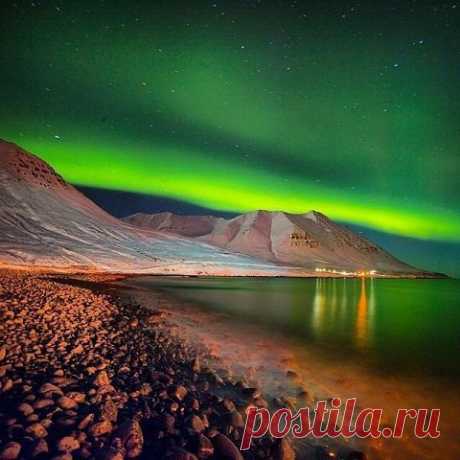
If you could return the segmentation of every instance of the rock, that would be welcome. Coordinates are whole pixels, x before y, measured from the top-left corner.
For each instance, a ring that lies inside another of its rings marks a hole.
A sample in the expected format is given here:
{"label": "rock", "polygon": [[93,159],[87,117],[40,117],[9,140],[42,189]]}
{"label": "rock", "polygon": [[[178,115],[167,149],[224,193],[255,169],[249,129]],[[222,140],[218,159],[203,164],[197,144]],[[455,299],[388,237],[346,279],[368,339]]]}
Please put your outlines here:
{"label": "rock", "polygon": [[124,460],[125,456],[122,450],[118,450],[114,448],[111,447],[101,456],[102,460]]}
{"label": "rock", "polygon": [[0,452],[0,460],[16,460],[19,456],[22,448],[20,443],[15,442],[10,442],[5,445],[5,446]]}
{"label": "rock", "polygon": [[13,380],[8,378],[8,379],[5,380],[1,386],[1,392],[5,393],[9,391],[13,388],[14,384]]}
{"label": "rock", "polygon": [[61,389],[55,385],[51,383],[45,383],[40,387],[39,392],[41,394],[48,398],[55,394],[58,395],[63,395],[63,393]]}
{"label": "rock", "polygon": [[213,447],[214,445],[215,453],[216,457],[222,460],[243,460],[243,456],[241,454],[239,450],[231,440],[226,436],[218,432],[212,439]]}
{"label": "rock", "polygon": [[86,396],[85,394],[80,392],[73,391],[66,394],[67,397],[73,400],[77,403],[80,404],[84,403]]}
{"label": "rock", "polygon": [[213,456],[214,452],[214,447],[212,443],[207,437],[202,434],[199,436],[198,443],[197,454],[199,459],[203,459],[204,460],[208,458]]}
{"label": "rock", "polygon": [[18,406],[17,410],[25,417],[27,417],[33,413],[34,411],[33,407],[30,404],[26,403],[22,403]]}
{"label": "rock", "polygon": [[163,417],[163,424],[162,422],[163,428],[166,432],[166,433],[173,434],[175,431],[175,417],[171,415],[167,414]]}
{"label": "rock", "polygon": [[116,391],[114,387],[110,384],[106,384],[108,385],[100,385],[102,386],[98,387],[97,394],[99,397],[107,394],[111,394],[116,393]]}
{"label": "rock", "polygon": [[123,422],[115,433],[121,440],[123,446],[126,450],[126,458],[134,458],[140,455],[142,452],[144,441],[142,429],[138,421],[134,419]]}
{"label": "rock", "polygon": [[106,371],[104,370],[98,373],[94,381],[94,385],[98,387],[100,387],[106,385],[110,385],[111,383],[110,379]]}
{"label": "rock", "polygon": [[150,384],[148,383],[143,383],[139,391],[142,396],[147,396],[151,394],[152,392],[152,388]]}
{"label": "rock", "polygon": [[45,428],[45,429],[49,430],[48,429],[52,424],[53,423],[51,419],[47,418],[45,418],[40,421],[40,422]]}
{"label": "rock", "polygon": [[227,398],[224,398],[221,404],[223,409],[227,412],[232,412],[236,410],[236,409],[235,405],[233,401]]}
{"label": "rock", "polygon": [[55,456],[53,456],[51,460],[73,460],[73,458],[71,454],[69,453],[63,453]]}
{"label": "rock", "polygon": [[38,423],[34,423],[26,428],[26,432],[36,438],[43,438],[47,436],[48,434],[46,428],[40,423],[36,422]]}
{"label": "rock", "polygon": [[197,357],[193,360],[192,364],[192,368],[193,372],[198,373],[201,371],[201,367],[199,358]]}
{"label": "rock", "polygon": [[205,429],[206,428],[201,418],[197,415],[193,415],[190,420],[190,426],[193,431],[197,433],[202,433]]}
{"label": "rock", "polygon": [[75,437],[71,436],[67,436],[63,437],[58,441],[57,446],[58,451],[63,452],[71,452],[76,450],[80,448],[80,443]]}
{"label": "rock", "polygon": [[89,429],[89,433],[94,437],[98,437],[106,434],[111,433],[113,427],[111,422],[107,420],[103,420],[92,425],[91,425]]}
{"label": "rock", "polygon": [[75,416],[69,416],[64,414],[59,416],[56,421],[57,425],[58,425],[63,428],[70,428],[75,426],[77,421]]}
{"label": "rock", "polygon": [[79,406],[78,405],[76,401],[66,396],[62,396],[58,399],[57,403],[59,407],[60,407],[64,410],[69,410],[74,409]]}
{"label": "rock", "polygon": [[244,428],[245,422],[244,424],[244,420],[242,416],[239,412],[235,410],[229,414],[228,415],[229,424],[234,427],[237,428]]}
{"label": "rock", "polygon": [[282,438],[275,446],[274,453],[274,459],[277,460],[295,460],[295,452],[286,438]]}
{"label": "rock", "polygon": [[78,427],[79,430],[84,430],[93,422],[94,418],[94,414],[92,413],[91,413],[87,415],[79,422]]}
{"label": "rock", "polygon": [[72,350],[71,354],[74,355],[80,354],[84,352],[84,349],[80,343],[79,345]]}
{"label": "rock", "polygon": [[4,377],[9,370],[11,369],[11,365],[7,364],[9,365],[4,365],[0,366],[0,378]]}
{"label": "rock", "polygon": [[183,386],[179,385],[174,388],[172,394],[180,401],[181,401],[185,398],[188,393],[188,390]]}
{"label": "rock", "polygon": [[36,410],[40,410],[54,405],[54,401],[51,399],[47,399],[43,398],[45,399],[40,399],[35,402],[34,401],[33,408]]}
{"label": "rock", "polygon": [[182,450],[177,450],[166,457],[167,460],[197,460],[197,457],[193,454],[187,451],[180,449]]}
{"label": "rock", "polygon": [[32,446],[31,451],[31,457],[44,456],[49,452],[48,446],[47,442],[43,439],[40,439]]}
{"label": "rock", "polygon": [[104,403],[101,410],[101,416],[102,418],[111,422],[116,422],[118,417],[118,409],[117,407],[111,398],[108,398]]}

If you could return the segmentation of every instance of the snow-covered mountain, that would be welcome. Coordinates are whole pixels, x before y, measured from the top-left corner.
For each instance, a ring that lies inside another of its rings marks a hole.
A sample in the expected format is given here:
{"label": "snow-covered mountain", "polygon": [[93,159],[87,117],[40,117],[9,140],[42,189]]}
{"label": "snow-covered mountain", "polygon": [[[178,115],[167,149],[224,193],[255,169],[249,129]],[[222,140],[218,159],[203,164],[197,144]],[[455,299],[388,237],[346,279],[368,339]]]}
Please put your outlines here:
{"label": "snow-covered mountain", "polygon": [[153,229],[169,234],[184,235],[222,248],[256,257],[275,263],[303,267],[310,270],[321,269],[341,271],[374,271],[389,274],[420,274],[419,270],[400,261],[381,248],[342,225],[335,223],[324,215],[316,211],[311,211],[305,214],[292,214],[281,212],[255,211],[229,219],[210,216],[180,216],[169,213],[162,213],[150,215],[138,213],[123,219],[140,227]]}
{"label": "snow-covered mountain", "polygon": [[133,273],[233,275],[298,276],[307,275],[305,270],[279,266],[269,262],[238,254],[199,241],[147,229],[140,229],[114,218],[66,182],[46,163],[12,143],[0,141],[0,267],[13,267],[49,269],[72,271],[82,270]]}
{"label": "snow-covered mountain", "polygon": [[169,213],[148,215],[136,214],[120,221],[106,212],[65,181],[46,163],[14,144],[0,140],[0,267],[15,267],[65,271],[97,271],[127,273],[247,276],[311,276],[318,269],[342,271],[369,271],[400,276],[432,276],[401,262],[379,247],[315,211],[299,215],[278,212],[258,211],[227,219],[210,216],[180,216]]}

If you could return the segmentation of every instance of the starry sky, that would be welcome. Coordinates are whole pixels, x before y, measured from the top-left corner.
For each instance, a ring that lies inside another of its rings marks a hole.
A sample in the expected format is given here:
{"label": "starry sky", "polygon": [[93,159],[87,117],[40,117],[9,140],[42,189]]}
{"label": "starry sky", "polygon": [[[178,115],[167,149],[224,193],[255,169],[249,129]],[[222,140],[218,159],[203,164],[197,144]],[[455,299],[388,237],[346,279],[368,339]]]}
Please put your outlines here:
{"label": "starry sky", "polygon": [[17,143],[49,162],[66,178],[118,216],[137,211],[169,209],[178,212],[205,212],[229,215],[259,209],[305,212],[313,208],[366,234],[402,258],[426,268],[460,275],[460,32],[460,3],[424,1],[327,2],[243,0],[239,1],[6,1],[0,4],[0,137]]}

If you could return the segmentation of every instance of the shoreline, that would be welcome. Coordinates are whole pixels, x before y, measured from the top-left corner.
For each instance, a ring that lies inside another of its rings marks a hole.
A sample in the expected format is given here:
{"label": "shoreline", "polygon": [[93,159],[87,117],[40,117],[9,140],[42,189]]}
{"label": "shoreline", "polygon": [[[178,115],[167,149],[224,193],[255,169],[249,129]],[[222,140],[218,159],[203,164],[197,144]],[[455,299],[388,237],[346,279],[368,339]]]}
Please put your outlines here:
{"label": "shoreline", "polygon": [[[161,310],[148,309],[129,300],[115,297],[116,289],[107,284],[88,279],[47,277],[3,272],[0,293],[0,330],[5,342],[0,351],[0,457],[4,459],[27,458],[54,458],[64,460],[75,458],[99,458],[117,460],[126,458],[211,459],[223,458],[239,460],[243,458],[238,448],[244,423],[244,409],[251,404],[267,405],[257,388],[249,387],[245,381],[232,382],[200,364],[207,360],[206,351],[192,348],[173,333],[167,319]],[[295,459],[295,453],[288,441],[265,438],[255,442],[244,458]]]}
{"label": "shoreline", "polygon": [[456,279],[443,273],[425,272],[399,274],[389,273],[383,274],[377,273],[373,275],[345,275],[338,273],[328,273],[320,274],[316,271],[294,266],[280,266],[280,269],[291,269],[300,271],[302,274],[275,274],[271,275],[263,274],[231,274],[207,273],[203,272],[197,273],[179,273],[168,271],[161,272],[137,271],[112,271],[105,269],[94,269],[86,267],[74,268],[63,268],[63,267],[19,265],[5,264],[0,262],[0,277],[4,273],[22,273],[27,275],[42,276],[47,276],[51,277],[60,275],[70,277],[95,277],[95,281],[113,281],[130,278],[147,276],[158,277],[199,278],[237,278],[282,279],[301,279],[305,278],[310,279],[362,279],[360,278],[371,279]]}
{"label": "shoreline", "polygon": [[[130,280],[131,276],[97,275],[30,274],[15,272],[0,272],[0,334],[5,344],[5,357],[0,343],[0,458],[54,458],[62,460],[85,458],[120,460],[127,458],[210,459],[264,459],[283,460],[328,458],[333,454],[342,460],[364,459],[360,445],[331,444],[329,440],[316,440],[306,446],[286,439],[282,441],[266,438],[256,441],[250,451],[242,453],[238,450],[245,419],[245,409],[252,404],[270,408],[288,407],[302,388],[290,378],[294,385],[292,395],[284,385],[281,394],[286,398],[275,398],[263,379],[253,377],[250,372],[234,372],[233,367],[216,352],[217,342],[193,341],[187,331],[199,329],[191,319],[192,306],[159,290],[145,290],[144,296]],[[295,361],[288,364],[307,383],[304,393],[314,402],[316,395],[313,384],[326,384],[313,354],[307,360],[318,375],[319,383],[303,377]],[[227,341],[225,329],[212,324],[222,343],[231,347],[235,339],[244,350],[244,342],[237,338]],[[176,394],[177,387],[184,387],[187,393],[181,398]],[[6,447],[14,449],[10,457],[1,457]],[[201,316],[203,321],[213,320],[207,313]],[[99,379],[105,381],[101,386],[95,382]],[[223,448],[217,439],[225,439]],[[97,429],[108,431],[95,435]],[[238,334],[244,334],[244,329],[238,328]],[[37,450],[46,449],[36,457]]]}

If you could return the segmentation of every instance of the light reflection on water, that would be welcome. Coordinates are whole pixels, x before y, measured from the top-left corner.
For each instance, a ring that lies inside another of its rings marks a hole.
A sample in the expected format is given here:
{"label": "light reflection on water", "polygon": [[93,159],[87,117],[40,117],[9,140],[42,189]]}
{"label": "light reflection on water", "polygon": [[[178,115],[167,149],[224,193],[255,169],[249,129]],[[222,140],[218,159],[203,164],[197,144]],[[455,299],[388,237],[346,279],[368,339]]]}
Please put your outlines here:
{"label": "light reflection on water", "polygon": [[158,290],[183,301],[171,309],[177,321],[188,325],[190,333],[206,343],[233,368],[253,372],[271,393],[287,391],[286,369],[294,369],[300,378],[296,382],[318,398],[334,396],[343,398],[356,397],[365,407],[381,407],[393,417],[398,407],[441,407],[442,440],[435,441],[420,441],[409,438],[402,441],[368,441],[370,451],[376,459],[449,458],[446,454],[460,451],[457,423],[460,400],[457,390],[460,362],[454,358],[460,350],[460,311],[458,297],[460,283],[455,280],[291,279],[231,279],[165,278],[149,277],[130,281],[129,284],[146,288],[146,297]]}
{"label": "light reflection on water", "polygon": [[456,381],[460,380],[460,361],[451,359],[451,353],[460,351],[460,301],[458,295],[460,284],[459,280],[395,280],[369,279],[221,279],[148,277],[143,279],[142,283],[195,303],[205,310],[226,314],[231,322],[253,325],[319,348],[325,353],[339,354],[344,358],[355,359],[357,355],[366,365],[373,366],[381,372],[404,373],[411,375],[430,375]]}

